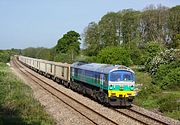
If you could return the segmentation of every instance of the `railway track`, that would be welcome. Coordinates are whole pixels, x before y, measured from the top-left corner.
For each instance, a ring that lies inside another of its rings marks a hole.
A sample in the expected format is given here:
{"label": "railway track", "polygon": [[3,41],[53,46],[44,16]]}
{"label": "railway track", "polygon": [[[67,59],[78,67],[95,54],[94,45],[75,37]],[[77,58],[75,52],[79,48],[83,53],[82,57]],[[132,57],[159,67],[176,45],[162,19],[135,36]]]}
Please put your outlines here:
{"label": "railway track", "polygon": [[[89,107],[85,105],[79,101],[62,92],[58,89],[48,83],[47,83],[39,78],[35,75],[25,69],[24,68],[20,63],[15,60],[13,62],[18,69],[25,75],[40,86],[42,88],[67,105],[77,112],[79,113],[94,124],[97,125],[105,123],[111,125],[118,125],[121,123],[116,123],[118,122],[112,120]],[[23,69],[25,70],[22,70]]]}
{"label": "railway track", "polygon": [[[27,70],[26,67],[16,60],[13,60],[13,62],[19,70],[29,78],[31,79],[41,87],[50,93],[55,97],[60,100],[73,109],[79,113],[94,124],[104,124],[100,121],[104,121],[106,124],[115,125],[122,124],[118,122],[117,122],[94,110],[86,105],[75,99],[65,93],[61,92],[61,91],[45,81],[41,79],[32,73]],[[130,118],[131,119],[132,119],[138,123],[141,124],[150,125],[155,124],[160,125],[158,124],[168,125],[172,123],[162,121],[160,119],[152,117],[153,116],[146,115],[138,111],[131,108],[127,108],[129,109],[111,109],[115,112]],[[25,70],[22,70],[23,69]]]}
{"label": "railway track", "polygon": [[146,125],[168,125],[171,124],[164,121],[160,121],[162,120],[156,118],[152,116],[147,115],[140,112],[131,108],[127,108],[125,109],[112,109],[115,111],[121,114],[124,114],[126,116],[130,117],[130,118],[140,122]]}

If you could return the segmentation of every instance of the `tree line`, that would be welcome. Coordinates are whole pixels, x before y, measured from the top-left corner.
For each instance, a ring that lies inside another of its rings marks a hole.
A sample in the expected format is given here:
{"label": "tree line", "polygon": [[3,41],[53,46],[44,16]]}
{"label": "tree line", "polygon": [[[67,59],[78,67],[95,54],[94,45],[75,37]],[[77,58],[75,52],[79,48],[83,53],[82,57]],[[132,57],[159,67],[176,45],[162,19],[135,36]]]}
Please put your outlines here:
{"label": "tree line", "polygon": [[170,8],[161,5],[157,6],[151,5],[147,7],[142,11],[138,11],[131,9],[127,9],[117,12],[110,12],[103,16],[99,22],[98,23],[94,22],[89,23],[84,32],[84,45],[86,54],[90,56],[96,56],[101,49],[106,47],[109,46],[114,46],[131,43],[131,42],[135,41],[138,46],[141,47],[145,45],[146,43],[151,42],[156,42],[160,44],[166,45],[169,48],[178,48],[180,47],[179,43],[180,35],[180,6],[177,6]]}
{"label": "tree line", "polygon": [[180,48],[180,6],[177,6],[170,8],[160,5],[157,6],[151,5],[143,9],[143,11],[139,11],[132,9],[126,9],[116,12],[110,12],[105,15],[101,18],[99,22],[91,22],[83,31],[81,44],[82,42],[84,48],[80,49],[80,34],[74,31],[70,31],[63,35],[63,37],[59,39],[54,47],[49,49],[45,48],[27,48],[22,51],[22,54],[27,56],[44,59],[71,63],[78,60],[82,61],[93,62],[105,63],[129,65],[143,65],[148,62],[159,52],[165,49],[176,48]]}

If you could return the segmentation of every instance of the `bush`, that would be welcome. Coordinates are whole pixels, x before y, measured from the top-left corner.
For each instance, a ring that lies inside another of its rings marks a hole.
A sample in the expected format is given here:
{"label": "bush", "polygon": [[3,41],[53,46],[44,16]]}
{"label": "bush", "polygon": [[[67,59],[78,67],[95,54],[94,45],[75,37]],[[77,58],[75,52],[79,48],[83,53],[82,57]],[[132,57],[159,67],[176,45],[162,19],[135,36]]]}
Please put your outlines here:
{"label": "bush", "polygon": [[136,39],[132,40],[132,41],[125,44],[123,44],[123,48],[124,47],[129,50],[129,51],[131,58],[132,61],[134,65],[143,65],[144,63],[143,55],[144,53],[142,48],[141,50],[139,46],[140,42],[139,43],[140,40],[139,39]]}
{"label": "bush", "polygon": [[178,61],[174,61],[169,64],[165,64],[161,65],[160,66],[157,70],[156,74],[153,77],[153,83],[159,85],[161,88],[166,89],[176,89],[180,88],[180,85],[177,83],[180,83],[179,78],[180,80],[180,68],[179,70],[180,65],[180,61],[176,60]]}
{"label": "bush", "polygon": [[169,50],[165,50],[165,51],[160,53],[151,60],[145,64],[146,68],[150,74],[151,73],[153,75],[155,75],[157,71],[157,69],[158,69],[160,65],[165,64],[171,63],[173,61],[179,60],[180,58],[180,49],[171,49]]}
{"label": "bush", "polygon": [[166,75],[160,84],[163,89],[178,90],[180,90],[180,67],[177,68],[172,70],[171,71],[171,72]]}
{"label": "bush", "polygon": [[98,53],[97,57],[97,61],[101,63],[112,64],[119,64],[128,66],[132,64],[132,61],[130,57],[130,53],[126,48],[122,47],[107,47],[103,49]]}
{"label": "bush", "polygon": [[177,102],[177,97],[179,97],[175,94],[171,94],[167,95],[166,94],[162,96],[161,95],[161,99],[160,97],[158,102],[157,102],[159,106],[160,111],[163,112],[172,112],[176,110],[178,110],[176,111],[180,110],[180,103]]}
{"label": "bush", "polygon": [[53,61],[65,63],[73,63],[75,59],[72,59],[75,57],[72,57],[71,53],[66,53],[68,54],[62,53],[58,53],[60,54],[56,54]]}
{"label": "bush", "polygon": [[161,48],[159,44],[155,42],[152,42],[148,43],[145,47],[145,55],[144,53],[143,57],[145,61],[145,66],[147,71],[149,71],[150,68],[152,64],[151,65],[153,58],[154,60],[154,56],[155,58],[161,50]]}
{"label": "bush", "polygon": [[83,61],[88,62],[96,62],[97,58],[96,56],[87,56],[85,60]]}
{"label": "bush", "polygon": [[148,85],[143,86],[143,87],[136,97],[134,103],[147,108],[154,108],[158,106],[157,103],[159,93],[161,93],[161,91],[159,87],[152,84]]}
{"label": "bush", "polygon": [[7,51],[0,51],[0,62],[2,62],[6,63],[10,61],[10,53]]}
{"label": "bush", "polygon": [[35,56],[37,58],[47,60],[52,60],[51,54],[51,50],[46,48],[38,48],[37,52]]}

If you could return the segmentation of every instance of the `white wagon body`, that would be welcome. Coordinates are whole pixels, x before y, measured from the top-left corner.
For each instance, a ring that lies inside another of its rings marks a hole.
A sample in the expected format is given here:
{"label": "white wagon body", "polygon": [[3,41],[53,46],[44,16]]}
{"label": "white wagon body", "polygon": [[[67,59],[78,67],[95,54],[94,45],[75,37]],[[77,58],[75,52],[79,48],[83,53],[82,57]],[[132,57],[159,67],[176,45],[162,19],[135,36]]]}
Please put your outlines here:
{"label": "white wagon body", "polygon": [[29,66],[30,66],[35,69],[46,74],[49,74],[55,78],[56,78],[69,82],[70,80],[70,64],[64,63],[63,63],[48,61],[40,59],[31,58],[23,56],[19,56],[19,60]]}
{"label": "white wagon body", "polygon": [[55,68],[55,65],[53,63],[49,62],[47,62],[46,65],[46,72],[51,75],[54,75],[55,71],[54,73],[55,69],[54,71]]}

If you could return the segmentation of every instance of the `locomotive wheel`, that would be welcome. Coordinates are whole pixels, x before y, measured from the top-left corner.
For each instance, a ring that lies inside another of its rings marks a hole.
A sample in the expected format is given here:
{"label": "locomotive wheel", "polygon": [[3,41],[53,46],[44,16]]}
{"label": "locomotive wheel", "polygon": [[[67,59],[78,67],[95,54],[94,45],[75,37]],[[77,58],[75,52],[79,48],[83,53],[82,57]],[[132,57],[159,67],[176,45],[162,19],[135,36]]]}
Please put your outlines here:
{"label": "locomotive wheel", "polygon": [[97,99],[97,92],[98,91],[94,90],[93,90],[92,94],[93,92],[92,96],[96,101]]}

